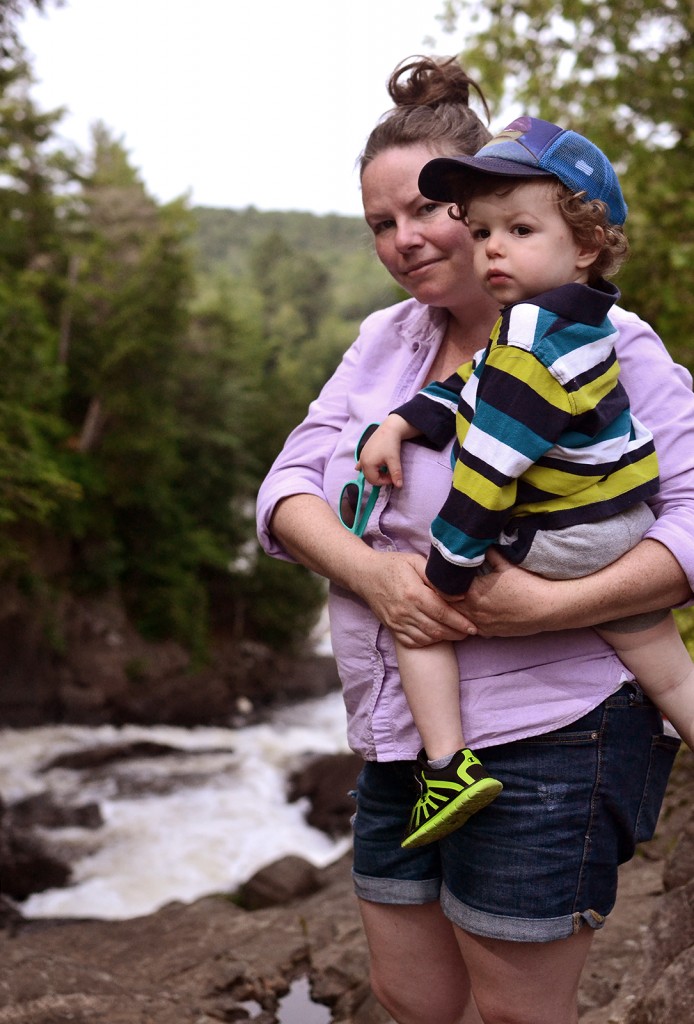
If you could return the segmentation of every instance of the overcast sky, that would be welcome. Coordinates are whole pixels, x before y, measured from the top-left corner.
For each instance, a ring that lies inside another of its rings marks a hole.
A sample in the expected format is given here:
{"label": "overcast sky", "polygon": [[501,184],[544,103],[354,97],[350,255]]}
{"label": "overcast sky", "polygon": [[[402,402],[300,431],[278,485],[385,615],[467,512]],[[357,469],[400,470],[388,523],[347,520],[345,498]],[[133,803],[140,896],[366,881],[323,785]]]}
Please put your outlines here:
{"label": "overcast sky", "polygon": [[101,119],[123,143],[151,194],[164,203],[185,193],[195,205],[358,214],[362,213],[355,161],[374,122],[391,105],[384,84],[396,63],[414,53],[455,54],[462,46],[462,33],[445,34],[438,19],[444,0],[69,0],[65,8],[49,7],[47,17],[29,12],[21,27],[21,36],[31,56],[38,83],[32,93],[43,110],[65,105],[69,112],[60,125],[60,134],[87,151],[90,125]]}

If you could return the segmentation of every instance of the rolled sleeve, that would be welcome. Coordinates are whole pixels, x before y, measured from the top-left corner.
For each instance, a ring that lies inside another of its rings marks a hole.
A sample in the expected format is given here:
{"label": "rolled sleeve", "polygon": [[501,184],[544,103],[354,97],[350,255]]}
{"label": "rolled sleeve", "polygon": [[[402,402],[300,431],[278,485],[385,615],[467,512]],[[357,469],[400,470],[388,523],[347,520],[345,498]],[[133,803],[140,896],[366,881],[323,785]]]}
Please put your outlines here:
{"label": "rolled sleeve", "polygon": [[353,370],[358,360],[358,340],[347,352],[335,373],[326,384],[315,401],[310,405],[306,418],[290,434],[259,490],[256,505],[257,535],[263,550],[273,557],[290,561],[295,561],[273,535],[270,529],[271,520],[278,503],[284,498],[300,494],[310,494],[327,501],[324,490],[325,468],[334,451],[348,417],[346,398],[352,384]]}

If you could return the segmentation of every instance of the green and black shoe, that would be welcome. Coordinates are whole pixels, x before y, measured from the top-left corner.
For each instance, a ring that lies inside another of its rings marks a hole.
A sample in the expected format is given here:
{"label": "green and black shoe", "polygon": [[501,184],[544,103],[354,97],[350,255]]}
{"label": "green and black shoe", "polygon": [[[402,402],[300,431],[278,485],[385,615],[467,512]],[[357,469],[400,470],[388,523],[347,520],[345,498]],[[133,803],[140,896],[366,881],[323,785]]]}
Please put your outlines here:
{"label": "green and black shoe", "polygon": [[480,762],[470,750],[466,748],[456,754],[445,768],[435,769],[429,767],[425,752],[421,751],[418,757],[416,773],[421,790],[421,794],[412,811],[406,836],[401,845],[404,849],[425,845],[441,838],[461,826],[470,817],[489,803],[502,791],[502,783],[488,775]]}

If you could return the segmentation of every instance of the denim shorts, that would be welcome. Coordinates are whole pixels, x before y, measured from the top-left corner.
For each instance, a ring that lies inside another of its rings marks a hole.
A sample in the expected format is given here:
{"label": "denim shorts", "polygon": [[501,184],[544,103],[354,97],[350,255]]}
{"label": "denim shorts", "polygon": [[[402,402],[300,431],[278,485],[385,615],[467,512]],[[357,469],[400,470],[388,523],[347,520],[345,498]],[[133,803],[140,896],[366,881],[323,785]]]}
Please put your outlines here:
{"label": "denim shorts", "polygon": [[575,723],[547,734],[480,750],[480,759],[489,773],[503,782],[503,793],[455,832],[427,846],[405,851],[400,847],[414,799],[413,762],[366,762],[357,782],[357,809],[354,819],[354,883],[357,896],[370,902],[409,905],[439,901],[446,916],[457,926],[477,935],[514,941],[549,941],[571,935],[585,924],[599,929],[615,904],[618,865],[632,857],[637,843],[652,838],[679,740],[663,733],[661,714],[636,685],[630,682]]}

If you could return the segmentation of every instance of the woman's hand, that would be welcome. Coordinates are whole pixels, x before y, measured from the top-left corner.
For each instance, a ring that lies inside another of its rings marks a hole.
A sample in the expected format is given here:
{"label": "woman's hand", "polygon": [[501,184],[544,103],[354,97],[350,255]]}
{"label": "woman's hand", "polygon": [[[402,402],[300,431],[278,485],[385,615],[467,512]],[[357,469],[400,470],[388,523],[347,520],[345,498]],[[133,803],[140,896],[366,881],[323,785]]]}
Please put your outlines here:
{"label": "woman's hand", "polygon": [[288,496],[277,505],[272,522],[272,530],[285,549],[299,562],[342,587],[357,594],[367,603],[378,620],[390,629],[406,647],[420,647],[444,640],[460,640],[478,632],[464,610],[444,600],[432,590],[425,580],[425,558],[413,552],[407,553],[375,551],[343,527],[325,501],[310,493]]}
{"label": "woman's hand", "polygon": [[[550,581],[510,563],[495,548],[487,551],[487,562],[492,571],[487,574],[476,577],[468,592],[457,605],[477,628],[478,634],[485,637],[502,636],[519,636],[563,628],[561,614],[564,599],[569,596],[566,585],[576,581]],[[565,622],[567,628],[571,623]]]}
{"label": "woman's hand", "polygon": [[412,648],[426,646],[443,640],[456,641],[475,634],[477,630],[466,614],[466,609],[442,599],[428,584],[424,574],[426,559],[414,553],[383,553],[371,552],[372,557],[363,561],[360,567],[359,580],[355,587],[379,620],[390,629],[404,646]]}
{"label": "woman's hand", "polygon": [[618,618],[673,606],[691,600],[691,592],[687,578],[673,554],[658,541],[646,539],[611,564],[590,575],[570,580],[548,580],[509,563],[494,549],[488,550],[487,559],[492,572],[476,577],[467,594],[457,605],[477,628],[479,634],[484,637],[529,635],[541,632],[593,626]]}

